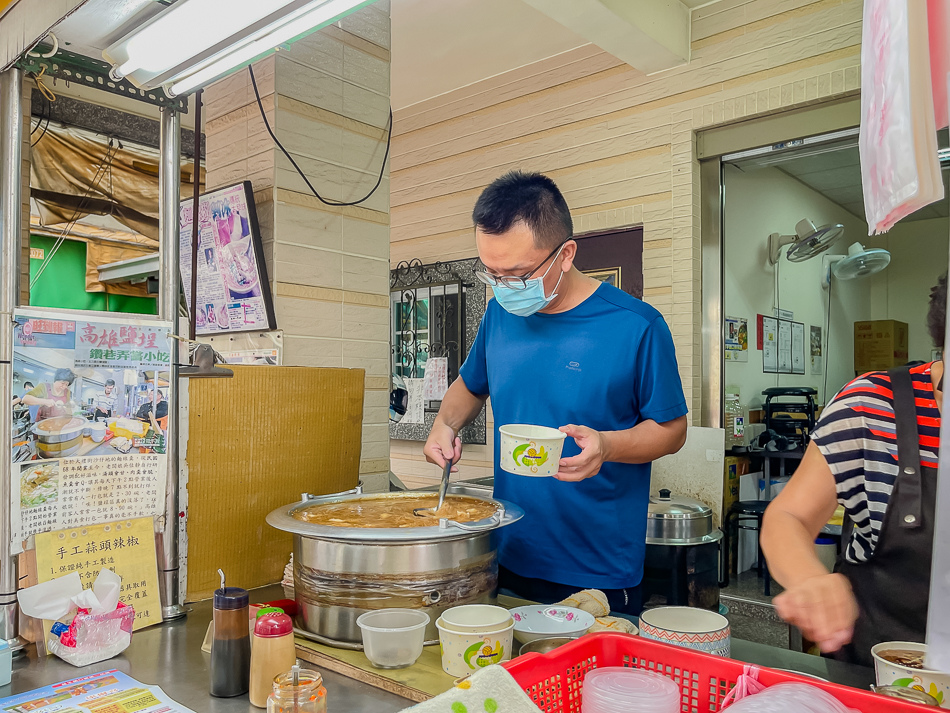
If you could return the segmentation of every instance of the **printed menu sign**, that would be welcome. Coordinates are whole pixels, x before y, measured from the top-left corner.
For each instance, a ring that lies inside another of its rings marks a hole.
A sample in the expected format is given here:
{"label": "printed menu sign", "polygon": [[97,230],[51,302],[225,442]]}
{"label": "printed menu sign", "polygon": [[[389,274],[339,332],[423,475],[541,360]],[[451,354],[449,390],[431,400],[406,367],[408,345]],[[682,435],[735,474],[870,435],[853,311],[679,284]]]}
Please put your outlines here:
{"label": "printed menu sign", "polygon": [[[273,329],[276,324],[251,185],[246,182],[216,190],[200,196],[198,206],[197,293],[195,315],[196,333],[200,335]],[[187,304],[191,305],[193,198],[182,202],[180,208],[180,266]]]}
{"label": "printed menu sign", "polygon": [[153,522],[150,517],[45,533],[36,537],[36,554],[38,583],[43,583],[73,572],[78,572],[84,587],[91,587],[102,568],[109,568],[121,578],[120,602],[135,608],[134,630],[162,622]]}
{"label": "printed menu sign", "polygon": [[171,324],[164,321],[115,317],[70,320],[39,310],[21,310],[15,315],[13,363],[13,403],[11,509],[14,554],[21,551],[24,538],[45,531],[155,515],[163,511],[167,462],[165,440],[168,427],[168,401],[172,355]]}

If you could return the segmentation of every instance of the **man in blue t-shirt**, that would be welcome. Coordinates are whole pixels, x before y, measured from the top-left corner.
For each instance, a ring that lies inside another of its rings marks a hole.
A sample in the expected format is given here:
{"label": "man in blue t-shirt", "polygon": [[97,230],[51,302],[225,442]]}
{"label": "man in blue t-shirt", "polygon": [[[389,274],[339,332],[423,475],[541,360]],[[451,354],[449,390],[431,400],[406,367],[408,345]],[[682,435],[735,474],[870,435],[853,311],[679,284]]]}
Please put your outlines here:
{"label": "man in blue t-shirt", "polygon": [[494,290],[474,344],[456,380],[446,394],[425,447],[427,460],[443,467],[447,457],[457,464],[463,450],[457,432],[476,416],[490,395],[496,428],[508,424],[532,424],[559,428],[568,436],[555,478],[536,478],[509,474],[499,468],[499,436],[494,437],[495,496],[523,507],[525,518],[497,532],[501,586],[534,601],[553,603],[585,587],[603,590],[614,612],[640,614],[651,461],[680,449],[686,438],[686,406],[669,329],[656,309],[612,286],[587,277],[572,265],[578,247],[568,206],[554,182],[543,175],[512,172],[492,182],[478,198],[473,215],[478,255],[485,269],[476,274]]}

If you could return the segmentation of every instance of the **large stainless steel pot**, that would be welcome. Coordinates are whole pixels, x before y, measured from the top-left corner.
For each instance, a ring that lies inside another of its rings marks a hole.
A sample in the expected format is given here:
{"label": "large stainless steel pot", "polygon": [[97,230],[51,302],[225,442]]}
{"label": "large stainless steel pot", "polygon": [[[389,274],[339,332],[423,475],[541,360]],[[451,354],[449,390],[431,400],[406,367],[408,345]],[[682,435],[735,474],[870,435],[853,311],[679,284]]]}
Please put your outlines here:
{"label": "large stainless steel pot", "polygon": [[301,501],[275,510],[265,518],[271,526],[294,534],[294,572],[295,594],[299,608],[298,624],[311,633],[335,642],[352,643],[362,641],[356,620],[363,612],[388,607],[420,608],[430,614],[431,622],[426,633],[428,639],[438,639],[435,622],[444,610],[463,604],[493,601],[497,588],[497,559],[490,541],[490,531],[515,522],[525,514],[518,506],[488,497],[469,495],[495,504],[496,510],[492,517],[473,523],[459,523],[442,519],[437,525],[415,528],[367,528],[322,526],[297,519],[295,513],[309,506],[371,498],[405,499],[418,497],[418,493],[407,492],[371,495],[352,492],[320,497],[305,495]]}
{"label": "large stainless steel pot", "polygon": [[646,547],[643,586],[644,601],[648,604],[661,604],[698,607],[717,611],[719,606],[719,592],[722,531],[713,528],[712,510],[700,501],[672,495],[670,490],[659,490],[659,495],[651,498],[648,511]]}

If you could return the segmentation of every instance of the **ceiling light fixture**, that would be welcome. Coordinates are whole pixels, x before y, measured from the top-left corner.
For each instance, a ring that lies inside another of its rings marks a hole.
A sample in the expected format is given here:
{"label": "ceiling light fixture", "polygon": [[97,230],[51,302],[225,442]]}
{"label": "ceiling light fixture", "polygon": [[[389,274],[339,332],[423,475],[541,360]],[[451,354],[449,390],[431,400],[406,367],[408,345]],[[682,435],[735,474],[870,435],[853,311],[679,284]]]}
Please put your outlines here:
{"label": "ceiling light fixture", "polygon": [[169,96],[186,94],[262,57],[275,48],[338,20],[374,0],[229,0],[224,11],[220,0],[181,0],[103,51],[103,57],[111,64],[114,77],[124,78],[143,89],[163,87]]}

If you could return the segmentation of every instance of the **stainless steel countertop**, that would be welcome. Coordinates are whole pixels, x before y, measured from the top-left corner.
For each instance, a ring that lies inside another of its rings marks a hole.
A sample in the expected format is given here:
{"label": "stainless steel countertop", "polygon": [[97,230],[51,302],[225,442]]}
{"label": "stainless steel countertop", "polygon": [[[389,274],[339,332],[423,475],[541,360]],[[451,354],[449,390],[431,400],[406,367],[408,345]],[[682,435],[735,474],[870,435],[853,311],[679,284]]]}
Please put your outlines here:
{"label": "stainless steel countertop", "polygon": [[[260,713],[261,709],[251,706],[246,695],[228,699],[214,698],[208,693],[210,656],[200,650],[211,618],[211,601],[190,604],[188,617],[137,632],[133,635],[130,647],[120,656],[88,667],[76,668],[53,656],[37,660],[35,646],[28,646],[28,656],[15,660],[12,683],[0,688],[0,698],[104,670],[117,669],[145,684],[160,686],[170,697],[199,713]],[[394,713],[412,705],[410,701],[337,674],[321,670],[328,693],[328,709],[334,713]],[[261,602],[283,598],[281,587],[268,587],[251,592],[251,602]]]}
{"label": "stainless steel countertop", "polygon": [[[211,616],[211,601],[190,605],[187,618],[156,626],[136,633],[129,648],[120,656],[88,667],[76,668],[52,656],[37,661],[34,645],[28,646],[28,656],[15,660],[12,684],[0,688],[0,698],[104,670],[117,669],[145,684],[160,686],[169,696],[199,713],[256,713],[262,710],[251,706],[246,695],[228,699],[213,698],[208,692],[210,656],[200,650]],[[732,639],[732,657],[738,660],[759,665],[808,673],[838,683],[866,690],[874,680],[873,670],[805,654],[740,640]],[[410,701],[315,666],[322,673],[328,693],[328,709],[334,713],[394,713],[412,705]],[[283,598],[282,589],[274,586],[252,591],[251,602],[261,602]]]}

